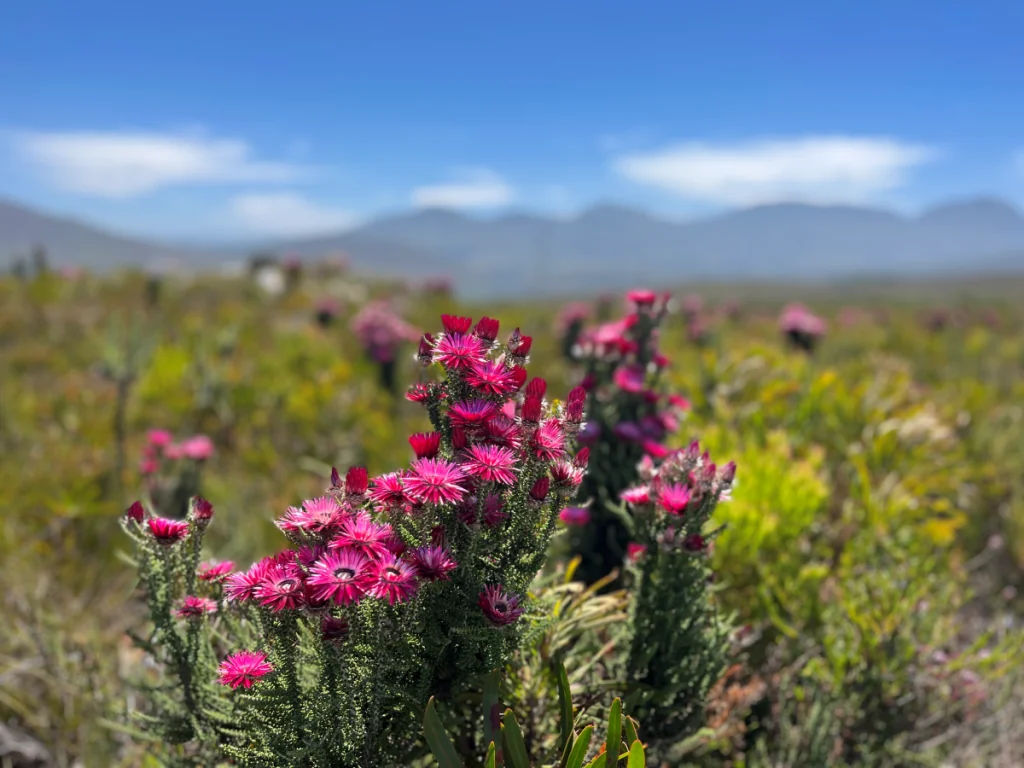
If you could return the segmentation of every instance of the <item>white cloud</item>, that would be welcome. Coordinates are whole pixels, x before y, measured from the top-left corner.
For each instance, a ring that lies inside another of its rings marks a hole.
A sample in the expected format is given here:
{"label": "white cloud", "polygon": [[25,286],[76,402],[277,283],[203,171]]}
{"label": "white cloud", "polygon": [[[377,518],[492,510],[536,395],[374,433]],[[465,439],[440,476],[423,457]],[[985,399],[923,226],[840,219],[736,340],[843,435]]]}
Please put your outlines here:
{"label": "white cloud", "polygon": [[620,175],[635,182],[654,187],[690,199],[730,205],[746,205],[777,201],[840,202],[862,201],[903,184],[910,169],[934,158],[937,153],[930,148],[887,138],[836,136],[821,136],[793,139],[764,140],[732,145],[682,144],[656,151],[619,156],[612,165]]}
{"label": "white cloud", "polygon": [[514,190],[499,175],[487,169],[468,169],[458,174],[462,177],[459,181],[422,186],[412,190],[411,201],[415,206],[423,208],[477,209],[501,207],[511,202],[515,196]]}
{"label": "white cloud", "polygon": [[274,193],[270,194],[248,194],[235,197],[230,203],[230,212],[233,219],[250,233],[273,237],[302,237],[333,233],[352,228],[359,223],[359,217],[347,209],[319,204],[295,193]]}
{"label": "white cloud", "polygon": [[106,198],[125,198],[138,196],[166,187],[180,185],[261,182],[279,183],[295,180],[306,173],[306,169],[287,163],[267,162],[254,159],[249,145],[240,139],[220,139],[201,136],[130,132],[29,132],[12,135],[14,147],[24,158],[40,167],[58,187],[68,191]]}

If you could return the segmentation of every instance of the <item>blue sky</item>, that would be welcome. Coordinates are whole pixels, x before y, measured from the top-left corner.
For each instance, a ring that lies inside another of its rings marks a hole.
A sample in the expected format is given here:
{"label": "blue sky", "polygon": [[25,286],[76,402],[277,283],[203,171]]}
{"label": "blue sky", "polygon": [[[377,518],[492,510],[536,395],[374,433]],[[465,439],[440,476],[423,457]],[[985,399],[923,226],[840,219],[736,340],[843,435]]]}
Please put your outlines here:
{"label": "blue sky", "polygon": [[517,208],[568,216],[598,201],[618,201],[672,217],[698,216],[719,209],[780,200],[882,204],[910,211],[951,198],[990,193],[1024,206],[1024,6],[1007,0],[892,2],[830,0],[717,3],[651,2],[233,2],[46,2],[4,3],[0,21],[0,195],[130,232],[177,239],[218,239],[315,234],[414,206],[440,206],[486,214]]}

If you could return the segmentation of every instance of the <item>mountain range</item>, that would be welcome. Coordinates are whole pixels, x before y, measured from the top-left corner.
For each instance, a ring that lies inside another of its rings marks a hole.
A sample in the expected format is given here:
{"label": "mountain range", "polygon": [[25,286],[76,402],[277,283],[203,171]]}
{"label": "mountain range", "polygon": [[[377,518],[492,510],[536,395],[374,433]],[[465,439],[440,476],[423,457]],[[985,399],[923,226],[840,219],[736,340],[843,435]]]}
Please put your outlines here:
{"label": "mountain range", "polygon": [[[328,237],[262,245],[261,249],[295,253],[307,259],[344,251],[354,268],[381,275],[417,278],[446,275],[466,294],[495,296],[550,295],[619,288],[626,283],[664,284],[688,281],[769,280],[829,281],[868,275],[902,277],[992,273],[1024,273],[1024,215],[1008,203],[987,197],[936,206],[913,218],[877,208],[786,203],[753,207],[682,223],[663,220],[634,209],[616,205],[598,205],[569,220],[517,213],[484,220],[445,210],[424,210],[377,219],[355,230]],[[111,234],[88,224],[44,214],[13,203],[0,201],[0,261],[25,254],[34,244],[43,244],[56,264],[74,264],[97,270],[172,262],[192,270],[237,261],[255,249],[251,246],[207,248],[180,247]]]}

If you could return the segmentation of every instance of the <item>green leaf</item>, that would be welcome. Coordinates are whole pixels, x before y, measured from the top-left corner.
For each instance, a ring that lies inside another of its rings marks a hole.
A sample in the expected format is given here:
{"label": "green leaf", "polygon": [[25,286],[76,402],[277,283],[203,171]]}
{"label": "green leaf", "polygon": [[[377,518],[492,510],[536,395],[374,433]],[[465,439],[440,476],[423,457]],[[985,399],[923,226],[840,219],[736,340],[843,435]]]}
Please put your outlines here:
{"label": "green leaf", "polygon": [[622,715],[621,717],[622,704],[620,698],[615,698],[610,709],[606,742],[606,755],[610,756],[612,762],[608,767],[611,768],[618,762],[617,758],[620,752],[621,737],[622,729]]}
{"label": "green leaf", "polygon": [[561,712],[560,727],[560,752],[564,753],[567,745],[572,740],[574,720],[571,690],[565,665],[560,662],[557,667],[559,702]]}
{"label": "green leaf", "polygon": [[642,743],[638,740],[634,740],[630,748],[628,756],[627,768],[645,768],[646,763],[645,752]]}
{"label": "green leaf", "polygon": [[487,756],[485,763],[485,768],[496,768],[497,764],[497,759],[495,742],[491,741],[488,746]]}
{"label": "green leaf", "polygon": [[607,755],[603,753],[597,756],[592,760],[583,767],[585,768],[605,768]]}
{"label": "green leaf", "polygon": [[[499,695],[499,690],[501,675],[501,669],[494,669],[484,677],[483,690],[484,728],[484,743],[501,744],[500,734],[501,718]],[[500,750],[496,748],[496,761],[500,756]]]}
{"label": "green leaf", "polygon": [[529,757],[520,727],[513,714],[511,709],[506,709],[503,719],[503,729],[502,729],[506,761],[510,768],[529,768]]}
{"label": "green leaf", "polygon": [[431,697],[425,711],[423,727],[427,742],[440,768],[464,768],[454,747],[436,711],[433,697]]}
{"label": "green leaf", "polygon": [[593,725],[588,725],[583,730],[575,741],[565,768],[582,768],[584,760],[586,756],[594,729]]}
{"label": "green leaf", "polygon": [[623,717],[623,727],[626,744],[631,744],[635,741],[639,740],[639,725],[636,720],[629,716]]}

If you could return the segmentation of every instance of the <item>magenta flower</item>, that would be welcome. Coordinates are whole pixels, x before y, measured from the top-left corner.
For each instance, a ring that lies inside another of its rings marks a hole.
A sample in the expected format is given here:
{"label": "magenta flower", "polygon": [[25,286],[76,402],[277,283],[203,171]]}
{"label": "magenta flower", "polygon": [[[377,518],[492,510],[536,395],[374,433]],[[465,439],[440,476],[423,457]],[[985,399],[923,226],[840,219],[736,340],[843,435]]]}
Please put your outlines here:
{"label": "magenta flower", "polygon": [[385,555],[387,551],[386,544],[393,532],[390,526],[375,522],[367,513],[360,513],[344,521],[339,533],[330,543],[330,549],[350,549],[358,551],[368,558],[377,559]]}
{"label": "magenta flower", "polygon": [[703,553],[707,548],[707,541],[703,536],[697,533],[693,533],[685,537],[683,544],[684,549],[692,553]]}
{"label": "magenta flower", "polygon": [[181,445],[181,451],[186,458],[198,461],[203,461],[208,459],[214,454],[214,445],[212,441],[208,436],[202,435],[198,435],[187,439]]}
{"label": "magenta flower", "polygon": [[646,552],[646,546],[636,542],[630,542],[627,546],[626,556],[632,562],[639,560]]}
{"label": "magenta flower", "polygon": [[468,428],[481,427],[498,415],[499,411],[497,405],[490,401],[479,399],[467,400],[454,403],[450,406],[449,416],[453,425]]}
{"label": "magenta flower", "polygon": [[431,581],[447,579],[447,574],[456,568],[457,564],[451,556],[451,554],[445,547],[436,545],[428,545],[417,549],[413,554],[413,561],[420,576]]}
{"label": "magenta flower", "polygon": [[632,505],[637,505],[649,503],[650,499],[650,490],[645,486],[641,486],[627,489],[621,492],[620,497],[622,500]]}
{"label": "magenta flower", "polygon": [[551,475],[555,485],[564,488],[575,488],[581,484],[584,476],[584,472],[583,468],[576,465],[575,463],[563,460],[559,460],[552,465],[551,470]]}
{"label": "magenta flower", "polygon": [[520,369],[512,369],[506,368],[504,362],[485,360],[478,363],[474,363],[466,376],[466,382],[483,394],[498,397],[504,396],[515,391],[517,375],[515,371]]}
{"label": "magenta flower", "polygon": [[589,509],[581,507],[566,507],[558,514],[561,522],[569,526],[585,526],[591,521],[591,515]]}
{"label": "magenta flower", "polygon": [[208,524],[210,520],[214,517],[214,509],[212,504],[204,498],[196,495],[192,500],[192,517],[201,525]]}
{"label": "magenta flower", "polygon": [[437,504],[458,502],[465,494],[467,489],[458,483],[467,477],[458,465],[442,459],[434,459],[418,459],[412,462],[410,472],[405,479],[406,491],[411,498],[418,502]]}
{"label": "magenta flower", "polygon": [[358,602],[365,593],[364,584],[371,574],[370,561],[359,551],[352,549],[346,549],[338,551],[331,551],[323,555],[310,569],[310,575],[307,581],[314,599],[318,601],[333,600],[336,604],[345,605]]}
{"label": "magenta flower", "polygon": [[656,294],[653,290],[645,289],[633,289],[627,292],[626,297],[629,302],[638,306],[649,306],[653,305],[656,299]]}
{"label": "magenta flower", "polygon": [[185,596],[173,613],[179,618],[198,618],[210,614],[215,613],[217,609],[217,602],[211,599],[194,596]]}
{"label": "magenta flower", "polygon": [[513,449],[517,449],[521,443],[521,428],[515,421],[503,414],[499,414],[485,424],[482,439],[491,444]]}
{"label": "magenta flower", "polygon": [[510,449],[493,445],[478,444],[471,446],[468,450],[468,456],[461,466],[466,474],[479,478],[485,482],[493,482],[508,485],[513,484],[515,480],[516,462],[515,454]]}
{"label": "magenta flower", "polygon": [[485,316],[480,319],[474,329],[474,334],[487,342],[494,342],[498,334],[500,326],[500,321]]}
{"label": "magenta flower", "polygon": [[173,442],[173,436],[169,431],[160,429],[149,430],[147,434],[147,441],[150,445],[160,447],[167,446]]}
{"label": "magenta flower", "polygon": [[562,457],[565,453],[565,436],[558,422],[552,419],[541,424],[532,437],[532,448],[535,456],[545,461],[552,461]]}
{"label": "magenta flower", "polygon": [[496,585],[487,585],[479,596],[478,603],[488,621],[494,625],[501,626],[512,624],[524,613],[525,609],[520,606],[520,598],[515,595],[511,595],[505,592],[500,584]]}
{"label": "magenta flower", "polygon": [[657,500],[661,507],[670,514],[678,515],[682,513],[690,502],[691,494],[689,487],[684,485],[674,484],[662,486],[658,489]]}
{"label": "magenta flower", "polygon": [[256,562],[247,570],[234,573],[227,577],[224,588],[224,594],[229,601],[244,601],[255,600],[261,585],[272,563],[269,558]]}
{"label": "magenta flower", "polygon": [[445,332],[437,342],[434,351],[434,360],[451,370],[460,371],[466,371],[483,361],[486,351],[485,342],[477,336]]}
{"label": "magenta flower", "polygon": [[403,477],[400,473],[395,472],[386,474],[374,479],[368,494],[370,499],[376,504],[383,507],[396,507],[405,503],[407,498],[403,482]]}
{"label": "magenta flower", "polygon": [[613,381],[617,387],[626,392],[636,394],[641,392],[645,389],[646,376],[646,372],[643,366],[639,364],[633,364],[618,367],[613,374]]}
{"label": "magenta flower", "polygon": [[228,576],[235,569],[235,564],[231,561],[225,561],[221,562],[205,562],[200,565],[198,571],[198,578],[203,581],[214,582],[220,581]]}
{"label": "magenta flower", "polygon": [[399,559],[390,553],[386,553],[380,560],[374,563],[370,578],[367,583],[367,592],[374,597],[387,600],[390,605],[410,599],[415,593],[418,587],[416,567],[408,562]]}
{"label": "magenta flower", "polygon": [[360,497],[365,494],[368,488],[368,470],[364,467],[352,467],[346,472],[345,485],[345,490],[347,496],[354,497]]}
{"label": "magenta flower", "polygon": [[143,523],[145,516],[145,511],[141,502],[137,500],[123,513],[127,519],[140,525]]}
{"label": "magenta flower", "polygon": [[219,682],[223,685],[228,685],[233,689],[240,687],[248,689],[258,680],[273,671],[273,666],[266,661],[266,656],[263,652],[241,651],[226,658],[219,667]]}
{"label": "magenta flower", "polygon": [[146,521],[152,535],[157,542],[162,545],[169,546],[179,542],[187,536],[189,531],[189,526],[187,522],[162,518],[150,518]]}
{"label": "magenta flower", "polygon": [[256,592],[256,596],[262,606],[269,607],[274,613],[286,610],[295,610],[304,602],[304,586],[301,573],[296,566],[274,565],[268,569]]}
{"label": "magenta flower", "polygon": [[414,434],[409,437],[409,442],[417,458],[433,458],[437,456],[440,448],[441,434],[438,432],[430,432],[428,433],[418,433]]}
{"label": "magenta flower", "polygon": [[420,383],[411,386],[405,395],[406,399],[412,402],[421,403],[425,402],[431,399],[435,396],[435,391],[431,385]]}

